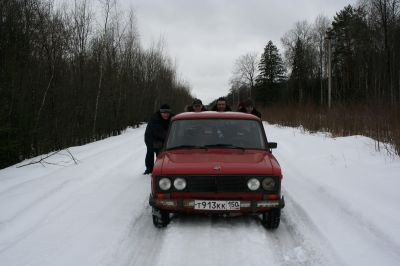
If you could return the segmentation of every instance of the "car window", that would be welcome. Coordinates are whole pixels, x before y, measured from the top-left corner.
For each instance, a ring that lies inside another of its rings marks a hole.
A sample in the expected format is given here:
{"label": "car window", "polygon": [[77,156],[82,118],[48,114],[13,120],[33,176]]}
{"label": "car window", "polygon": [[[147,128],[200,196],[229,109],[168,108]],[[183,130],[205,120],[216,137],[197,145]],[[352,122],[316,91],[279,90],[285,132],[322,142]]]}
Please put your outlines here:
{"label": "car window", "polygon": [[186,120],[174,120],[171,126],[166,144],[166,149],[169,149],[182,146],[191,147],[208,147],[229,146],[253,149],[266,149],[264,133],[261,123],[255,120],[237,119],[190,119]]}

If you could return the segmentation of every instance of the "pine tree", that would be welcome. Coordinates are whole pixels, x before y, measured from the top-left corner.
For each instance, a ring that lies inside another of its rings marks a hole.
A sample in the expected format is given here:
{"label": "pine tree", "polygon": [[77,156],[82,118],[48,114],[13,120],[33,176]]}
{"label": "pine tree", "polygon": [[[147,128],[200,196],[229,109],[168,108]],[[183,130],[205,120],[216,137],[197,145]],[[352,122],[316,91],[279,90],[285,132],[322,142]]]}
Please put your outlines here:
{"label": "pine tree", "polygon": [[264,84],[272,85],[281,81],[285,79],[285,70],[281,56],[276,46],[270,40],[264,49],[264,53],[262,54],[259,66],[260,75],[257,78],[257,82]]}
{"label": "pine tree", "polygon": [[298,94],[294,96],[296,97],[299,103],[302,103],[304,99],[304,89],[305,85],[307,82],[307,66],[305,56],[305,51],[304,46],[301,40],[298,37],[295,47],[294,51],[294,55],[292,69],[290,80],[293,85],[293,88],[298,91]]}
{"label": "pine tree", "polygon": [[255,97],[260,101],[266,103],[270,103],[277,100],[279,97],[278,85],[285,79],[285,70],[282,58],[276,46],[270,40],[265,47],[259,65],[259,74],[256,79],[257,96]]}

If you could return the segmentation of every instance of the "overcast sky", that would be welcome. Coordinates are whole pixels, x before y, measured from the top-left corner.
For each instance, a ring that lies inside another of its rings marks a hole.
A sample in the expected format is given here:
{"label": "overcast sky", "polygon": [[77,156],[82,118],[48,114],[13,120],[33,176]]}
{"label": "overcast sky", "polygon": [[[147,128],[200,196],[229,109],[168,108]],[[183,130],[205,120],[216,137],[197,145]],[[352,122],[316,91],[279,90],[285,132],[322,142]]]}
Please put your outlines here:
{"label": "overcast sky", "polygon": [[312,24],[316,17],[322,14],[332,19],[335,14],[348,4],[354,4],[357,0],[119,0],[120,4],[126,8],[132,7],[135,13],[142,46],[146,48],[160,39],[164,40],[166,53],[176,63],[178,76],[189,83],[192,95],[201,99],[205,105],[218,97],[226,95],[230,87],[229,81],[232,75],[235,59],[249,52],[255,52],[261,55],[266,44],[270,39],[279,49],[282,54],[280,38],[293,27],[296,22],[306,20]]}

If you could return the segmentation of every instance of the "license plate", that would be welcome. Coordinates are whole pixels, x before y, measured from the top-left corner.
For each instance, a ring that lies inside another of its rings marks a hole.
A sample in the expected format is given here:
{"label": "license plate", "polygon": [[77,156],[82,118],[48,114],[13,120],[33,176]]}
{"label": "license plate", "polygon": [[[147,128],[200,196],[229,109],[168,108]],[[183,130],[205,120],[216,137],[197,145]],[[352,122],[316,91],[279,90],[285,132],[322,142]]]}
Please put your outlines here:
{"label": "license plate", "polygon": [[217,200],[219,201],[207,200],[195,200],[194,207],[194,209],[199,210],[240,210],[240,201],[223,201]]}

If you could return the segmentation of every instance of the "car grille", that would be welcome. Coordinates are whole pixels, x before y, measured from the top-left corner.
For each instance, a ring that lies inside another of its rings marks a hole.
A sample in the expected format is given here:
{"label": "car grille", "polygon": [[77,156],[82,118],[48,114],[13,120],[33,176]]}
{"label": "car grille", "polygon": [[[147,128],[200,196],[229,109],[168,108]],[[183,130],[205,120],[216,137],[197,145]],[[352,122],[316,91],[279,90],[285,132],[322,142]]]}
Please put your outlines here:
{"label": "car grille", "polygon": [[188,183],[187,192],[239,192],[248,191],[247,184],[247,178],[240,176],[192,176],[187,178]]}
{"label": "car grille", "polygon": [[[254,177],[258,178],[261,182],[265,176],[241,176],[237,175],[233,176],[200,176],[185,176],[187,183],[187,188],[181,192],[251,192],[247,186],[247,182],[250,178]],[[159,176],[156,180],[157,184],[161,178],[167,176]],[[157,186],[157,191],[164,192]],[[260,189],[252,192],[258,192],[262,190],[261,186]],[[172,188],[173,192],[175,190]],[[172,181],[173,183],[173,177]],[[175,177],[179,176],[174,176]]]}

